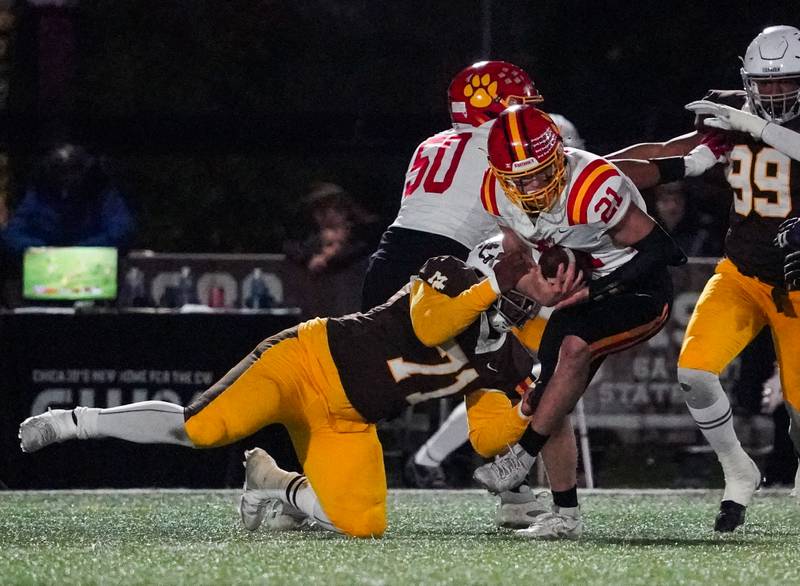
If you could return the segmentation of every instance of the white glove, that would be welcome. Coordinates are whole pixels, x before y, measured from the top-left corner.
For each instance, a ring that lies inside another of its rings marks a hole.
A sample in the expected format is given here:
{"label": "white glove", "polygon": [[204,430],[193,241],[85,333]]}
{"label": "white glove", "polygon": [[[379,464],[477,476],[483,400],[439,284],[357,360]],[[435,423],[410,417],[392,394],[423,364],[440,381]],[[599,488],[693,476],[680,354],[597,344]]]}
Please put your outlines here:
{"label": "white glove", "polygon": [[705,125],[711,127],[748,133],[755,138],[761,140],[763,132],[768,122],[759,117],[735,108],[705,100],[692,101],[684,107],[686,109],[700,115],[711,115],[712,117],[702,120]]}
{"label": "white glove", "polygon": [[708,146],[701,144],[696,147],[684,157],[685,171],[685,177],[692,177],[701,175],[718,163],[726,162],[726,156],[717,157]]}

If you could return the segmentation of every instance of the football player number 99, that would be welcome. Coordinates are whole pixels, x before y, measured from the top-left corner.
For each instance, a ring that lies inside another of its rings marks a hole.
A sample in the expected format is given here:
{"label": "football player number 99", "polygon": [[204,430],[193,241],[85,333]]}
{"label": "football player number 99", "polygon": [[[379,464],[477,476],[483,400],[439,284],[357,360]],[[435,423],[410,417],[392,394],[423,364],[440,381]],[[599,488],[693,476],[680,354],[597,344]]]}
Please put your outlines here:
{"label": "football player number 99", "polygon": [[[416,171],[416,175],[406,183],[403,196],[410,196],[422,185],[424,193],[441,194],[451,186],[466,145],[472,135],[469,131],[445,137],[433,137],[420,145],[417,150],[410,172]],[[443,164],[446,165],[444,175],[439,181],[437,177]],[[435,154],[432,158],[426,153],[432,146],[436,146]],[[449,160],[444,162],[445,155],[451,153]],[[454,149],[448,148],[452,143],[456,143]]]}
{"label": "football player number 99", "polygon": [[[747,216],[752,210],[764,217],[784,218],[791,212],[790,171],[791,161],[788,156],[772,148],[764,148],[754,155],[747,145],[737,145],[732,150],[729,156],[731,164],[727,173],[728,182],[735,191],[734,208],[738,215]],[[753,197],[753,185],[762,192],[776,193],[774,197]]]}

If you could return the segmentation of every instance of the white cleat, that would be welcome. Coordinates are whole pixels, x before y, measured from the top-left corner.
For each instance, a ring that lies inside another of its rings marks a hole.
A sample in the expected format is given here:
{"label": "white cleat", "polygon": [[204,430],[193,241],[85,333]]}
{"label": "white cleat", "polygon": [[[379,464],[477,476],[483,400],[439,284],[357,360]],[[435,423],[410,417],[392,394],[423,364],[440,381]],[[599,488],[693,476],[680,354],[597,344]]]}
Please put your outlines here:
{"label": "white cleat", "polygon": [[533,491],[529,485],[524,484],[513,491],[507,491],[500,493],[500,502],[496,514],[496,524],[500,527],[515,529],[529,527],[539,515],[550,512],[552,503],[549,491],[545,490]]}
{"label": "white cleat", "polygon": [[49,410],[45,413],[28,418],[20,424],[18,435],[22,452],[31,453],[39,450],[53,443],[57,443],[77,438],[78,427],[73,420],[72,410]]}
{"label": "white cleat", "polygon": [[580,538],[583,532],[584,526],[580,514],[579,508],[576,508],[575,514],[563,514],[558,507],[554,506],[552,512],[545,513],[537,517],[534,521],[528,528],[515,531],[516,535],[526,538],[546,540],[567,539],[575,540]]}
{"label": "white cleat", "polygon": [[[526,480],[535,458],[530,457],[520,446],[516,445],[505,454],[497,456],[494,461],[478,467],[473,474],[473,478],[482,486],[493,494],[499,494],[516,488]],[[529,463],[524,462],[517,452],[519,450],[528,457]]]}
{"label": "white cleat", "polygon": [[754,494],[761,484],[761,474],[755,462],[746,455],[747,460],[735,469],[732,467],[723,467],[725,482],[725,488],[722,501],[732,501],[747,508],[750,503]]}
{"label": "white cleat", "polygon": [[245,451],[245,477],[244,490],[240,498],[239,510],[244,527],[252,532],[258,529],[265,520],[269,528],[275,530],[295,529],[302,525],[307,516],[287,502],[287,488],[307,482],[301,474],[286,471],[280,468],[272,457],[261,448]]}

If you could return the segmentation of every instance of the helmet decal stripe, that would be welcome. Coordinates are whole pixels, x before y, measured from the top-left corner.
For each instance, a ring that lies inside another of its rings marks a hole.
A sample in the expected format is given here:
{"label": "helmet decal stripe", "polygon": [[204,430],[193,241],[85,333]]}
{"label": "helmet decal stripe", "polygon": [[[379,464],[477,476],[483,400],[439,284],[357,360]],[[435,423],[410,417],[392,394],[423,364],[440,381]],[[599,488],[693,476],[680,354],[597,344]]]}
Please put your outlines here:
{"label": "helmet decal stripe", "polygon": [[501,215],[496,197],[496,179],[494,173],[488,168],[484,173],[481,188],[481,201],[484,208],[488,213],[498,217]]}
{"label": "helmet decal stripe", "polygon": [[567,205],[568,220],[570,225],[586,223],[589,203],[596,192],[609,177],[619,175],[618,171],[610,164],[601,158],[589,164],[580,175],[570,192]]}
{"label": "helmet decal stripe", "polygon": [[507,128],[510,141],[510,145],[513,149],[514,160],[521,161],[530,157],[526,152],[525,143],[521,132],[519,120],[519,110],[509,113],[506,119],[508,124]]}

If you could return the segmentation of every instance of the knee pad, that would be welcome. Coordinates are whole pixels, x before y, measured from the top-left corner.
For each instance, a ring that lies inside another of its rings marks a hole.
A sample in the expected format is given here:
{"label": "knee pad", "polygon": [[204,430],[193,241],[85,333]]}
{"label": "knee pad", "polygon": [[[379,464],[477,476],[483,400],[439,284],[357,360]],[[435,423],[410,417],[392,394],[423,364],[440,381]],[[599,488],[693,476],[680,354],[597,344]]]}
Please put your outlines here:
{"label": "knee pad", "polygon": [[374,506],[356,515],[349,515],[343,523],[335,523],[336,527],[347,535],[352,537],[361,538],[379,538],[383,536],[387,526],[385,506]]}
{"label": "knee pad", "polygon": [[229,443],[227,429],[223,422],[213,423],[196,416],[188,418],[185,424],[186,433],[193,445],[197,448],[210,448],[225,445]]}
{"label": "knee pad", "polygon": [[693,408],[699,409],[711,406],[719,400],[724,395],[718,375],[711,372],[701,370],[679,367],[677,371],[677,377],[682,389],[685,393],[684,399],[689,406]]}

